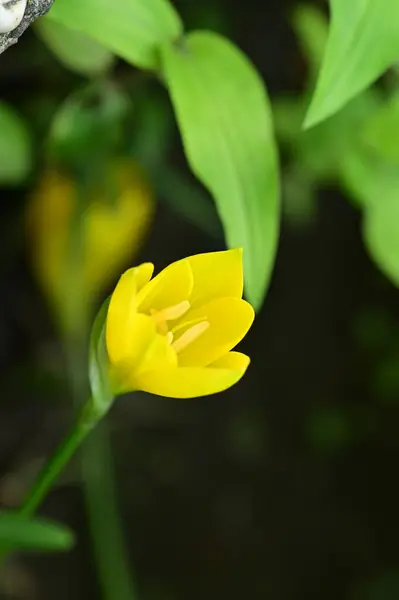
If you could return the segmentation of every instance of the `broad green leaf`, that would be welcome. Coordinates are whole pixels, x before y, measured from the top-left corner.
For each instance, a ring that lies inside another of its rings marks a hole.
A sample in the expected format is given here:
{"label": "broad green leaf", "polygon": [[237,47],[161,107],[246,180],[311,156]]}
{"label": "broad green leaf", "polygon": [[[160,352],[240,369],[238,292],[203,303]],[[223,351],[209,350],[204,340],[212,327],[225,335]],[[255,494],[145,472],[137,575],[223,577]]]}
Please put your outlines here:
{"label": "broad green leaf", "polygon": [[4,102],[0,102],[0,184],[15,185],[23,181],[27,176],[30,170],[32,158],[31,151],[31,142],[29,133],[21,117],[15,112],[13,108]]}
{"label": "broad green leaf", "polygon": [[155,70],[159,65],[159,46],[165,42],[178,39],[182,33],[182,25],[178,14],[167,0],[56,0],[47,18],[90,36],[110,50],[127,61],[141,68]]}
{"label": "broad green leaf", "polygon": [[83,75],[90,76],[98,75],[108,70],[114,61],[114,55],[102,45],[95,40],[84,34],[65,26],[61,23],[52,20],[47,17],[44,17],[37,20],[35,24],[35,29],[39,36],[50,49],[62,64],[69,69]]}
{"label": "broad green leaf", "polygon": [[219,35],[204,31],[190,34],[182,45],[164,45],[162,54],[164,75],[178,120],[188,161],[194,173],[214,196],[229,247],[244,247],[244,267],[247,297],[257,309],[261,306],[270,278],[274,262],[279,230],[279,190],[277,156],[268,97],[263,82],[253,66],[240,50]]}
{"label": "broad green leaf", "polygon": [[317,85],[305,122],[305,127],[310,127],[335,113],[352,98],[373,82],[399,58],[399,37],[398,33],[399,11],[399,2],[395,0],[330,0],[331,10],[331,22],[328,41]]}
{"label": "broad green leaf", "polygon": [[385,102],[368,122],[362,137],[366,146],[375,152],[378,156],[399,165],[399,95],[396,91],[395,94]]}
{"label": "broad green leaf", "polygon": [[364,215],[363,232],[366,245],[372,257],[383,273],[399,287],[399,171],[398,176],[397,186],[393,188],[389,197],[382,198],[366,207]]}
{"label": "broad green leaf", "polygon": [[71,531],[65,527],[43,519],[37,519],[33,520],[10,511],[2,511],[0,514],[0,548],[13,549],[61,550],[68,550],[73,544],[73,535]]}

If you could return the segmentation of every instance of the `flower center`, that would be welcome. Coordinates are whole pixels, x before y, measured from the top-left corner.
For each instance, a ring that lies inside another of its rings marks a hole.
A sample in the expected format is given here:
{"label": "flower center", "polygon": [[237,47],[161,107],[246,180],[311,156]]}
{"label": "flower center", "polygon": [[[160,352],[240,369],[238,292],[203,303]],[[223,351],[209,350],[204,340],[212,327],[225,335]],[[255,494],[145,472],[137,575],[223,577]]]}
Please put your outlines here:
{"label": "flower center", "polygon": [[176,333],[186,325],[184,322],[171,330],[169,329],[168,322],[178,319],[184,315],[190,309],[190,301],[183,301],[177,304],[158,311],[151,309],[150,313],[156,324],[159,333],[167,337],[168,342],[172,346],[176,353],[180,352],[199,337],[203,332],[207,330],[210,324],[207,320],[194,320],[189,328],[187,329],[175,340]]}

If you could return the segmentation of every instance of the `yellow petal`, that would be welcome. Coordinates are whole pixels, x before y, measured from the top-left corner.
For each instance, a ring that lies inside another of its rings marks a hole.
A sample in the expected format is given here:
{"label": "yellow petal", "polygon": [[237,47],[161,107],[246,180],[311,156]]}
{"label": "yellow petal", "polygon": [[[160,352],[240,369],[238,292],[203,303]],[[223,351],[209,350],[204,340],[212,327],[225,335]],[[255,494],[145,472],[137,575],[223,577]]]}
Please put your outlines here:
{"label": "yellow petal", "polygon": [[194,278],[194,285],[190,301],[192,306],[196,307],[218,297],[225,297],[229,296],[234,297],[241,298],[243,291],[243,280],[242,249],[239,248],[225,251],[201,254],[192,256],[187,259],[192,269]]}
{"label": "yellow petal", "polygon": [[231,351],[214,362],[208,368],[223,368],[235,370],[239,370],[245,372],[250,362],[250,358],[246,355],[239,352]]}
{"label": "yellow petal", "polygon": [[137,319],[136,297],[138,290],[146,284],[152,275],[153,267],[152,263],[144,263],[138,267],[130,269],[123,274],[118,283],[112,295],[108,310],[106,328],[106,341],[107,349],[110,361],[115,364],[121,361],[132,360],[132,356],[136,355],[135,344],[140,344],[141,327],[148,329],[152,327],[155,332],[155,325],[151,319],[149,325]]}
{"label": "yellow petal", "polygon": [[[201,319],[209,323],[209,327],[197,338],[183,349],[178,355],[179,367],[205,367],[224,355],[239,343],[251,326],[254,318],[254,310],[250,304],[240,298],[219,298],[189,313],[186,318],[193,320]],[[174,339],[178,340],[178,336],[185,330],[179,329]]]}
{"label": "yellow petal", "polygon": [[227,389],[239,381],[245,373],[250,361],[248,357],[239,353],[230,353],[222,358],[213,366],[205,368],[199,368],[179,367],[175,369],[161,369],[143,373],[137,378],[136,383],[139,389],[157,395],[178,398],[193,398],[217,393]]}
{"label": "yellow petal", "polygon": [[143,263],[135,268],[136,286],[138,292],[149,282],[152,276],[154,269],[154,265],[151,263]]}
{"label": "yellow petal", "polygon": [[176,305],[189,298],[193,287],[193,274],[189,262],[185,259],[171,264],[162,271],[145,286],[138,295],[137,299],[138,311],[148,314],[150,310],[161,310]]}
{"label": "yellow petal", "polygon": [[113,366],[111,370],[111,378],[116,384],[116,393],[122,393],[140,389],[138,379],[141,375],[150,371],[153,372],[159,369],[177,369],[177,357],[166,336],[162,336],[157,333],[155,324],[151,318],[146,315],[137,314],[135,320],[135,330],[130,333],[135,340],[131,347],[131,354],[123,361]]}

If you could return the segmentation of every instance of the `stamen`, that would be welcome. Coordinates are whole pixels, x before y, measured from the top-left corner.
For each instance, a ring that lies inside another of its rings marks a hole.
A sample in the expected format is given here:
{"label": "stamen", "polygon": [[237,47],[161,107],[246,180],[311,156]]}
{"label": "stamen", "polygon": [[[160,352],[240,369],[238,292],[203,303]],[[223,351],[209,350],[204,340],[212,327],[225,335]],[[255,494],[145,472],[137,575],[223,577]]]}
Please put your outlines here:
{"label": "stamen", "polygon": [[198,338],[211,324],[207,321],[203,321],[195,325],[190,328],[183,333],[177,340],[173,342],[172,346],[177,353],[181,352],[187,346]]}
{"label": "stamen", "polygon": [[184,315],[188,311],[190,307],[190,302],[186,300],[173,306],[166,308],[162,310],[157,313],[163,320],[168,321],[177,319]]}
{"label": "stamen", "polygon": [[172,332],[170,330],[167,334],[167,340],[170,345],[172,344],[174,337]]}
{"label": "stamen", "polygon": [[177,304],[158,311],[154,309],[150,309],[150,314],[156,323],[158,330],[161,335],[167,335],[168,331],[167,321],[176,320],[182,316],[189,310],[190,306],[190,302],[186,300]]}

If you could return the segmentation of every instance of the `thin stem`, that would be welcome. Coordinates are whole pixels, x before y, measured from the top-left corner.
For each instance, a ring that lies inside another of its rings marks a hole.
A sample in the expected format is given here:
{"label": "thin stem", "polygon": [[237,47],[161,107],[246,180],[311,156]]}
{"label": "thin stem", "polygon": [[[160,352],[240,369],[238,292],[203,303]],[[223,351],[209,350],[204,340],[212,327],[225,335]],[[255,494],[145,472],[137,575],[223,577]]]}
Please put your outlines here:
{"label": "thin stem", "polygon": [[87,512],[90,524],[93,546],[102,593],[103,600],[133,600],[137,597],[135,592],[133,579],[131,575],[118,508],[117,496],[115,486],[112,453],[107,420],[103,420],[85,445],[82,453],[84,480],[86,491]]}
{"label": "thin stem", "polygon": [[34,513],[45,497],[62,470],[75,452],[83,440],[95,425],[95,421],[86,421],[84,417],[79,419],[73,428],[60,444],[48,462],[39,474],[33,485],[29,491],[19,511],[21,515],[30,516]]}
{"label": "thin stem", "polygon": [[[93,551],[103,600],[135,600],[137,596],[135,592],[134,579],[131,575],[123,533],[123,528],[119,518],[118,505],[110,439],[107,420],[102,419],[91,436],[84,445],[81,452],[83,483],[83,487],[88,519],[90,528]],[[74,337],[65,337],[64,342],[69,370],[69,376],[76,407],[80,404],[87,385],[87,376],[85,359],[87,352],[85,341],[84,328],[81,328]]]}

